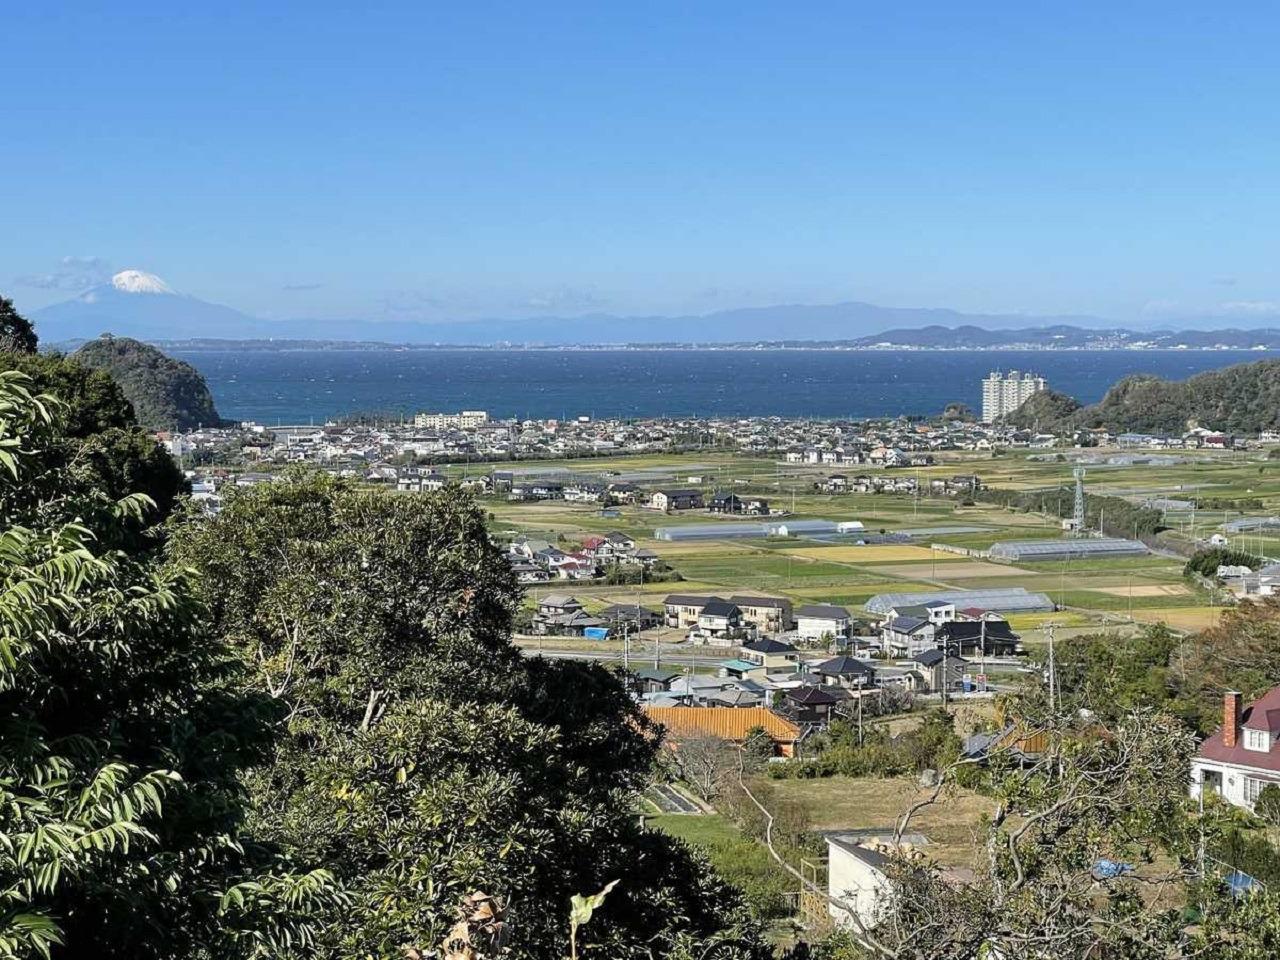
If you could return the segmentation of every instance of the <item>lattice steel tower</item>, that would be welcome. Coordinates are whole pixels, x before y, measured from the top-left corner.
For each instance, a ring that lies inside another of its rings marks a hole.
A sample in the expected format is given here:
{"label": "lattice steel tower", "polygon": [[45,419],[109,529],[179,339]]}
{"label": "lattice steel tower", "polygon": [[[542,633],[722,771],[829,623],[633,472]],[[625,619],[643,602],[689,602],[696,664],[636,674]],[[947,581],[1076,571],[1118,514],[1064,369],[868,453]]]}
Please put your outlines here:
{"label": "lattice steel tower", "polygon": [[1083,535],[1085,531],[1085,501],[1084,484],[1085,468],[1077,467],[1072,471],[1076,482],[1075,489],[1073,524],[1075,535]]}

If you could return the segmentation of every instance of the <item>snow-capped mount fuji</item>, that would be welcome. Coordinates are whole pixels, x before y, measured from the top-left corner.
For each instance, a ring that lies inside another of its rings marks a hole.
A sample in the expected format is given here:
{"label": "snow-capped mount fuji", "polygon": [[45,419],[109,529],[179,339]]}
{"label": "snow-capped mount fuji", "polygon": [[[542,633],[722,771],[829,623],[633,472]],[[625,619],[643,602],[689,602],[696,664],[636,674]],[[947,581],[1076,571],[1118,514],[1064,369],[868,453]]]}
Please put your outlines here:
{"label": "snow-capped mount fuji", "polygon": [[107,282],[94,286],[73,299],[37,310],[32,315],[42,342],[49,343],[95,338],[104,332],[150,340],[181,337],[249,338],[261,335],[264,324],[255,318],[229,307],[179,293],[160,277],[142,270],[129,269],[118,272]]}
{"label": "snow-capped mount fuji", "polygon": [[120,272],[111,277],[110,283],[114,289],[122,292],[129,293],[174,294],[174,290],[156,275],[139,270],[129,269]]}

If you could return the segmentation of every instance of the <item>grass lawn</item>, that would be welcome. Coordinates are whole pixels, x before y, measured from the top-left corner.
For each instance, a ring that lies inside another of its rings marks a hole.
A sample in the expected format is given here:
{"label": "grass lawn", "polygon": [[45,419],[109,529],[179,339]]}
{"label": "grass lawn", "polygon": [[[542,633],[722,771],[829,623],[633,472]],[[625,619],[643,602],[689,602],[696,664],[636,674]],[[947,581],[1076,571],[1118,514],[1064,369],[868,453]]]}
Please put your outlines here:
{"label": "grass lawn", "polygon": [[[832,777],[820,779],[768,781],[776,796],[797,801],[807,809],[814,828],[819,830],[892,828],[908,807],[929,792],[909,778],[865,778]],[[934,805],[922,809],[912,820],[911,830],[925,835],[931,841],[927,853],[941,863],[954,866],[971,866],[978,852],[975,843],[975,834],[984,815],[991,812],[993,802],[970,791],[958,790],[946,792]]]}
{"label": "grass lawn", "polygon": [[725,879],[742,889],[756,914],[765,920],[777,920],[793,913],[794,893],[798,892],[799,882],[774,861],[764,846],[743,835],[732,821],[718,814],[704,815],[665,814],[646,818],[649,825],[681,839],[703,852]]}

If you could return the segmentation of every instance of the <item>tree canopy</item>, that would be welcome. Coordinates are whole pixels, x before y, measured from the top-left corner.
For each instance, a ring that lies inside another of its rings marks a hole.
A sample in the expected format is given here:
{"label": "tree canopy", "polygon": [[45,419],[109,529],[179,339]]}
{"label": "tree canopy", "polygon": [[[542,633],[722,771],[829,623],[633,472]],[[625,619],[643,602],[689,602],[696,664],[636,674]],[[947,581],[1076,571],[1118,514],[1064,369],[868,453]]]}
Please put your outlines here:
{"label": "tree canopy", "polygon": [[216,518],[181,521],[170,540],[174,562],[199,569],[214,629],[230,643],[285,716],[282,739],[270,761],[248,779],[256,831],[298,860],[331,868],[349,896],[342,909],[327,917],[318,955],[390,957],[436,945],[454,923],[456,904],[476,891],[503,897],[512,931],[512,958],[565,956],[569,898],[621,879],[577,946],[582,957],[677,956],[679,948],[730,932],[747,936],[746,957],[763,950],[739,897],[678,842],[637,826],[632,806],[658,749],[656,732],[613,675],[594,664],[523,658],[508,639],[518,593],[509,567],[489,541],[482,512],[454,492],[410,497],[363,491],[315,474],[233,492]]}
{"label": "tree canopy", "polygon": [[239,957],[311,940],[308,910],[334,892],[326,873],[293,873],[286,862],[243,833],[245,807],[238,775],[267,748],[274,705],[237,680],[240,664],[211,635],[187,570],[158,566],[153,551],[129,549],[137,526],[146,523],[145,502],[133,493],[117,499],[104,491],[90,470],[47,468],[67,443],[61,420],[66,406],[51,396],[34,396],[24,374],[0,372],[0,836],[0,956],[113,957],[127,958]]}
{"label": "tree canopy", "polygon": [[1280,428],[1280,360],[1263,360],[1201,373],[1181,381],[1170,381],[1148,374],[1135,374],[1117,381],[1098,403],[1081,407],[1073,398],[1050,391],[1036,394],[1007,419],[1016,426],[1060,432],[1084,428],[1103,428],[1113,433],[1131,432],[1180,434],[1192,426],[1238,434],[1251,434]]}
{"label": "tree canopy", "polygon": [[18,313],[12,301],[0,295],[0,352],[34,353],[37,349],[38,339],[30,322]]}
{"label": "tree canopy", "polygon": [[154,521],[167,517],[179,495],[188,491],[189,485],[170,455],[138,427],[132,405],[109,373],[89,367],[72,358],[56,354],[0,353],[0,370],[18,371],[29,378],[32,392],[51,394],[61,401],[58,435],[44,454],[46,465],[52,469],[73,469],[86,472],[85,483],[96,482],[110,498],[120,498],[129,493],[143,493],[153,502]]}
{"label": "tree canopy", "polygon": [[222,422],[216,410],[212,395],[202,375],[188,363],[169,357],[156,348],[133,339],[106,335],[82,345],[73,357],[86,366],[108,372],[132,404],[139,424],[147,430],[185,430],[200,426],[216,426]]}
{"label": "tree canopy", "polygon": [[1072,423],[1072,418],[1080,408],[1080,403],[1071,396],[1050,389],[1046,389],[1033,394],[1012,413],[1005,417],[1006,423],[1022,429],[1039,429],[1050,431],[1063,428]]}

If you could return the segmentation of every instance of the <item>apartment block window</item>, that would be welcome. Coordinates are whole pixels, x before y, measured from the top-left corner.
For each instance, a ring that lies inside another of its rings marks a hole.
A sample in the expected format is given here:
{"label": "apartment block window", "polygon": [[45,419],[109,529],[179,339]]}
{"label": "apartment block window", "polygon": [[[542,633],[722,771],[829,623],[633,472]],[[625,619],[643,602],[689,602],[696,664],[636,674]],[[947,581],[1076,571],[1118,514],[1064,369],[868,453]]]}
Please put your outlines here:
{"label": "apartment block window", "polygon": [[1244,745],[1246,749],[1256,751],[1265,752],[1269,752],[1269,746],[1270,736],[1268,731],[1264,731],[1249,729],[1245,729],[1244,734],[1245,734]]}

